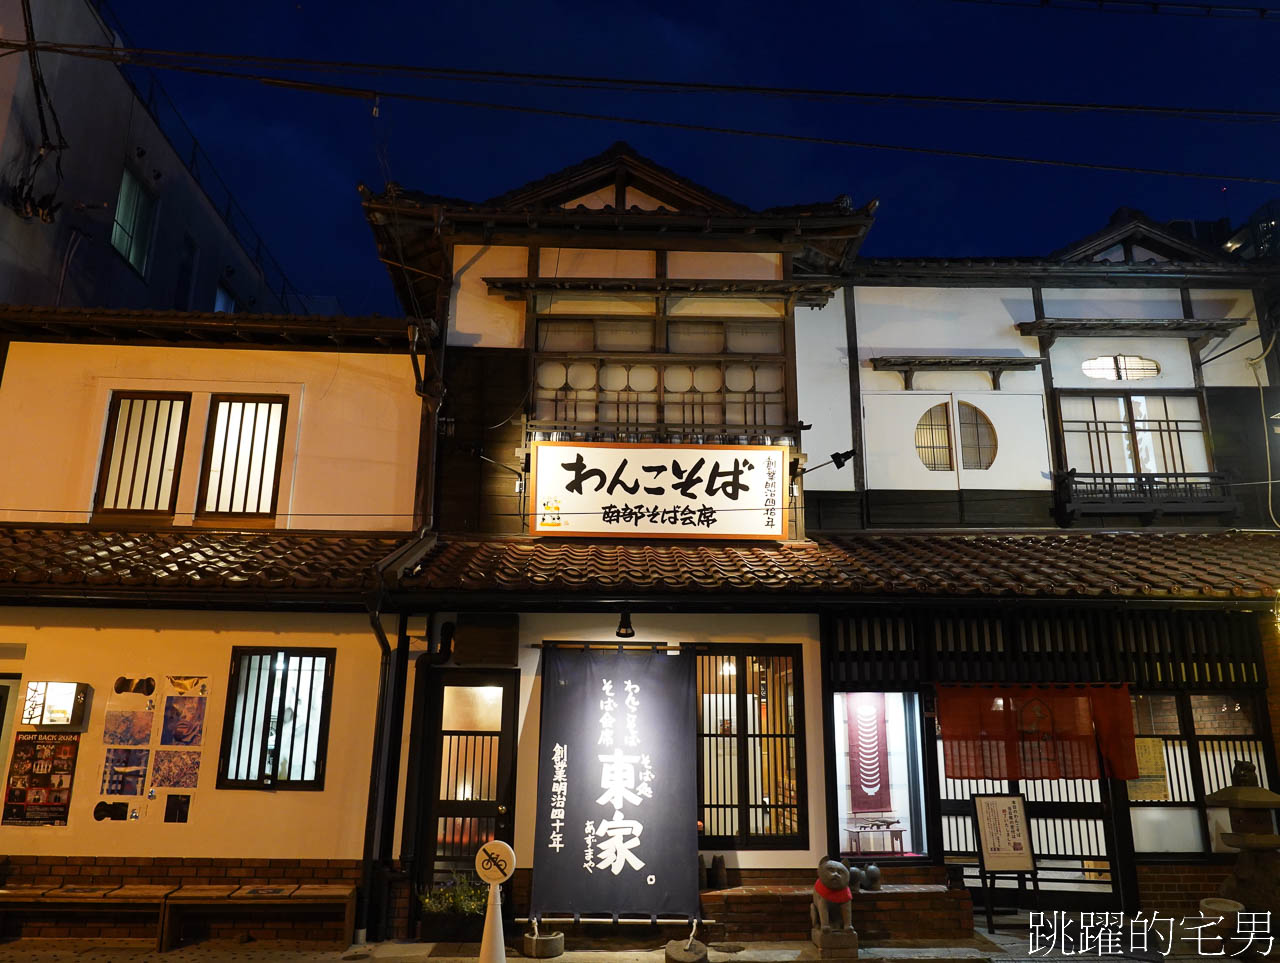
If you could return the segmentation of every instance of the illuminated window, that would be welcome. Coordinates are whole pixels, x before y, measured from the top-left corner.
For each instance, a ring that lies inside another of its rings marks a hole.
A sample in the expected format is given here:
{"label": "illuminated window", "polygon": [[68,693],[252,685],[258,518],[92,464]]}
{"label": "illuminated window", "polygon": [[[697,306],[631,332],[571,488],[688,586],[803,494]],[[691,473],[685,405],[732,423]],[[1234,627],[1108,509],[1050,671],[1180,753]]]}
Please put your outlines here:
{"label": "illuminated window", "polygon": [[114,248],[140,273],[145,273],[152,240],[155,219],[156,201],[130,169],[124,168],[115,212],[111,241]]}
{"label": "illuminated window", "polygon": [[[318,790],[324,789],[325,762],[336,649],[285,649],[234,647],[232,653],[227,705],[219,759],[217,788],[242,788]],[[174,732],[181,732],[181,719],[175,720]],[[166,706],[166,732],[170,725]]]}
{"label": "illuminated window", "polygon": [[1087,377],[1111,381],[1138,380],[1156,377],[1160,374],[1160,365],[1154,360],[1138,356],[1116,355],[1091,358],[1081,363],[1082,371]]}
{"label": "illuminated window", "polygon": [[1201,473],[1211,470],[1198,400],[1195,395],[1080,394],[1062,391],[1058,400],[1069,467],[1085,473],[1104,474],[1173,473]]}
{"label": "illuminated window", "polygon": [[953,471],[949,406],[945,401],[934,406],[924,413],[918,422],[915,431],[915,445],[917,453],[924,464],[931,471]]}
{"label": "illuminated window", "polygon": [[[917,453],[925,467],[932,471],[952,471],[955,467],[952,440],[953,429],[950,417],[950,405],[944,402],[935,405],[923,414],[915,427],[915,445]],[[961,401],[957,406],[959,421],[960,463],[964,470],[987,470],[993,464],[997,451],[996,432],[989,418],[973,404]]]}
{"label": "illuminated window", "polygon": [[965,470],[985,470],[990,468],[996,456],[997,450],[996,432],[989,418],[977,407],[967,402],[960,402],[958,406],[961,446],[961,464]]}
{"label": "illuminated window", "polygon": [[212,395],[198,505],[200,515],[273,516],[276,510],[288,397],[272,395]]}
{"label": "illuminated window", "polygon": [[798,648],[775,646],[742,648],[717,646],[714,654],[697,657],[698,696],[699,818],[702,823],[700,847],[717,849],[808,848],[807,811],[799,654]]}
{"label": "illuminated window", "polygon": [[174,511],[186,432],[190,395],[185,393],[139,392],[113,392],[108,413],[107,430],[95,501],[95,512],[137,512],[170,513]]}

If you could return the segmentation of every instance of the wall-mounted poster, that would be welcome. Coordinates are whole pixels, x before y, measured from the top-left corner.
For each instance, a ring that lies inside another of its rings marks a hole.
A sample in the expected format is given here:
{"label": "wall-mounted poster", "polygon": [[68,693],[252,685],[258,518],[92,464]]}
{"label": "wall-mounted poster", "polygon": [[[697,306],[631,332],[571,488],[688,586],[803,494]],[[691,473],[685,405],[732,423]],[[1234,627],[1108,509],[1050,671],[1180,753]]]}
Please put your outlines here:
{"label": "wall-mounted poster", "polygon": [[150,753],[149,749],[107,749],[104,766],[101,790],[101,795],[122,795],[139,796],[143,794]]}
{"label": "wall-mounted poster", "polygon": [[156,787],[173,788],[197,788],[201,752],[195,751],[158,749],[154,759],[151,785]]}
{"label": "wall-mounted poster", "polygon": [[1159,737],[1149,738],[1135,738],[1135,750],[1138,767],[1138,778],[1126,781],[1128,796],[1131,800],[1152,801],[1169,801],[1170,795],[1164,749],[1164,739]]}
{"label": "wall-mounted poster", "polygon": [[78,752],[80,733],[18,732],[16,736],[3,805],[3,824],[8,825],[66,825]]}
{"label": "wall-mounted poster", "polygon": [[785,539],[790,449],[781,446],[637,444],[551,441],[533,443],[534,490],[531,499],[530,531],[534,535],[686,538]]}
{"label": "wall-mounted poster", "polygon": [[535,917],[565,913],[608,917],[619,914],[696,917],[699,911],[697,884],[697,789],[694,655],[570,650],[551,647],[543,649],[540,757],[530,912]]}
{"label": "wall-mounted poster", "polygon": [[206,698],[199,696],[167,696],[165,702],[161,739],[161,745],[196,746],[201,745],[204,721]]}
{"label": "wall-mounted poster", "polygon": [[108,745],[143,746],[150,744],[153,724],[154,712],[146,710],[124,709],[108,709],[105,716],[103,739],[103,743]]}
{"label": "wall-mounted poster", "polygon": [[1021,795],[973,794],[975,826],[982,869],[988,872],[1034,871],[1034,857],[1026,812],[1025,797]]}

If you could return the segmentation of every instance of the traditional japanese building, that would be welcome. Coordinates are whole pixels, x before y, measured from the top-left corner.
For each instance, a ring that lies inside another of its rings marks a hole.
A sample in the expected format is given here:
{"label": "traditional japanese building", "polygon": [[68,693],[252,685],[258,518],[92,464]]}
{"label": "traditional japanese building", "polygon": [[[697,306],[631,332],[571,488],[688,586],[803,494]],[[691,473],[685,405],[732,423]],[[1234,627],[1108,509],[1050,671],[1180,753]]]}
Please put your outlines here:
{"label": "traditional japanese building", "polygon": [[[880,861],[888,881],[945,884],[945,867],[975,864],[971,794],[1024,793],[1042,883],[1068,906],[1187,909],[1217,885],[1222,815],[1200,802],[1244,758],[1272,779],[1275,728],[1267,704],[1267,661],[1274,676],[1275,535],[1237,528],[1269,528],[1276,275],[1130,210],[1048,257],[941,260],[858,258],[877,205],[834,202],[753,212],[618,145],[603,154],[481,203],[396,189],[366,197],[366,211],[404,305],[441,318],[440,372],[423,385],[440,403],[433,534],[398,584],[398,606],[455,628],[452,643],[418,666],[403,856],[423,883],[466,862],[476,840],[491,833],[513,841],[521,866],[548,857],[537,814],[548,735],[538,756],[540,651],[553,644],[690,646],[697,654],[698,817],[702,852],[725,855],[733,884],[806,882],[824,854]],[[938,702],[943,691],[977,692],[997,707],[1061,685],[1128,698],[1144,769],[1137,783],[1096,764],[1037,771],[955,766]],[[458,731],[447,718],[454,686],[500,688],[506,708],[490,729],[502,766],[486,797],[459,802]],[[753,493],[725,501],[723,478],[751,461]],[[942,933],[954,918],[942,897],[929,907]],[[804,930],[800,910],[773,932]],[[777,498],[769,484],[774,460],[784,466]],[[729,934],[759,932],[731,920]]]}
{"label": "traditional japanese building", "polygon": [[[480,844],[499,837],[516,848],[512,913],[571,911],[531,890],[532,872],[573,848],[569,875],[646,890],[676,849],[652,828],[667,821],[728,870],[700,907],[726,937],[804,937],[814,866],[828,854],[883,867],[885,894],[860,897],[854,921],[866,942],[894,932],[885,903],[911,899],[911,934],[954,937],[970,931],[978,849],[971,816],[974,793],[1024,795],[1040,883],[1060,907],[1191,910],[1222,876],[1221,813],[1201,801],[1244,759],[1274,782],[1280,542],[1269,517],[1277,276],[1264,261],[1241,261],[1132,211],[1047,259],[877,260],[858,256],[877,207],[847,200],[752,211],[621,146],[481,203],[390,188],[363,203],[407,317],[358,319],[3,307],[0,432],[27,467],[0,473],[0,643],[6,752],[58,729],[20,721],[29,682],[89,686],[70,787],[7,782],[3,838],[10,886],[209,880],[361,884],[358,924],[371,938],[412,932],[416,891],[470,867]],[[676,652],[693,665],[688,691],[630,690],[619,675],[584,707],[601,715],[575,734],[610,759],[586,778],[599,806],[585,850],[556,785],[571,699],[543,686],[550,663],[622,647],[626,658]],[[686,767],[627,768],[621,757],[647,739],[685,748]],[[1009,723],[998,739],[973,735],[961,712]],[[750,884],[783,887],[755,908]]]}

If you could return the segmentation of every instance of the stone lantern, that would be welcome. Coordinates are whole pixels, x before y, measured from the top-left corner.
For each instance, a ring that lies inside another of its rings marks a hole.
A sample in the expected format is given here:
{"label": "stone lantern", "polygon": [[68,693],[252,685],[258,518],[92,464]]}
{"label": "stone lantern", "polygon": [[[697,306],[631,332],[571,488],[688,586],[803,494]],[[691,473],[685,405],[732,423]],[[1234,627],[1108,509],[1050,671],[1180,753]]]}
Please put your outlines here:
{"label": "stone lantern", "polygon": [[1280,837],[1275,828],[1270,811],[1280,809],[1280,795],[1259,786],[1256,769],[1251,762],[1237,762],[1232,773],[1232,784],[1206,796],[1204,801],[1211,806],[1228,808],[1231,831],[1220,834],[1223,843],[1239,850],[1234,869],[1221,886],[1220,893],[1223,898],[1237,901],[1250,911],[1271,911],[1273,920],[1280,919]]}

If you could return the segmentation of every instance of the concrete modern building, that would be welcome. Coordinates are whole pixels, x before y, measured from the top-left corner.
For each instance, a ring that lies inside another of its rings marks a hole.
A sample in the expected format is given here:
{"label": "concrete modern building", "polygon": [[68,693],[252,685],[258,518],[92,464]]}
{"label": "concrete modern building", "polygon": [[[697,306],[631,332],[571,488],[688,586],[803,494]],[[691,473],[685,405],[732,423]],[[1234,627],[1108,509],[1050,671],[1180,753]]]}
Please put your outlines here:
{"label": "concrete modern building", "polygon": [[[0,62],[0,270],[0,303],[200,311],[246,311],[252,313],[307,313],[307,308],[154,75],[101,60],[45,52],[32,56],[19,50]],[[122,39],[92,0],[31,4],[31,33],[37,41],[117,47]],[[0,2],[0,30],[6,40],[25,41],[28,29],[19,0]]]}

